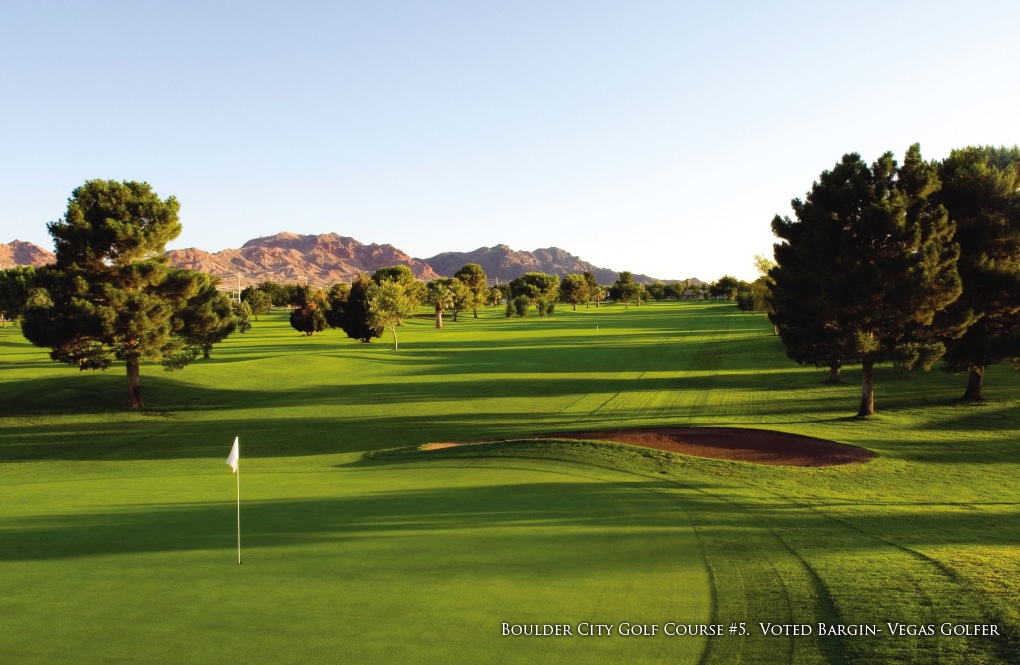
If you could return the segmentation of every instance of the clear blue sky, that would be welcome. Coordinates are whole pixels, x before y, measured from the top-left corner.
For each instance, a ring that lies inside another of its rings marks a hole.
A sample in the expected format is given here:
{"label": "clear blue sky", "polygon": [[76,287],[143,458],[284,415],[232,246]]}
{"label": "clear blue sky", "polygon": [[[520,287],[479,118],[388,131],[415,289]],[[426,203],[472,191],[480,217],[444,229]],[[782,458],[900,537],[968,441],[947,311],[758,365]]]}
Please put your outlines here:
{"label": "clear blue sky", "polygon": [[703,2],[582,1],[368,2],[67,2],[7,0],[0,8],[0,243],[20,239],[53,248],[44,224],[62,216],[71,189],[92,178],[149,181],[160,195],[179,198],[184,232],[171,246],[215,251],[281,231],[348,234],[366,243],[390,243],[417,257],[506,243],[518,250],[558,245],[599,266],[667,278],[736,276],[754,278],[753,255],[772,252],[769,222],[847,151],[871,160],[919,141],[925,158],[942,159],[952,148],[978,144],[1015,145],[1019,140],[1020,3],[1011,1]]}

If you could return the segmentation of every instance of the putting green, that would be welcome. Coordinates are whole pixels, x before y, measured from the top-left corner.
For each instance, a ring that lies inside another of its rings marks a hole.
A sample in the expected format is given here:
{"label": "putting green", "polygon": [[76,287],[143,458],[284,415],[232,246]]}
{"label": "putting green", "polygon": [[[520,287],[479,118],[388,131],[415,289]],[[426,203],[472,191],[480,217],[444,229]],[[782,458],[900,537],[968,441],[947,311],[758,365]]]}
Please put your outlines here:
{"label": "putting green", "polygon": [[[539,661],[698,662],[707,639],[620,636],[622,624],[710,623],[712,592],[704,555],[683,504],[689,491],[626,474],[556,463],[503,465],[468,462],[438,467],[366,468],[341,465],[327,472],[289,472],[284,460],[253,460],[242,467],[242,566],[236,565],[234,479],[227,468],[160,473],[160,463],[133,462],[130,471],[103,472],[3,487],[0,500],[8,509],[0,520],[4,638],[0,660],[19,663],[100,662],[489,662]],[[512,633],[537,624],[569,625],[571,637],[503,636],[503,622]],[[613,625],[612,636],[581,636],[599,630],[582,624]],[[40,625],[47,625],[45,642],[37,639]]]}

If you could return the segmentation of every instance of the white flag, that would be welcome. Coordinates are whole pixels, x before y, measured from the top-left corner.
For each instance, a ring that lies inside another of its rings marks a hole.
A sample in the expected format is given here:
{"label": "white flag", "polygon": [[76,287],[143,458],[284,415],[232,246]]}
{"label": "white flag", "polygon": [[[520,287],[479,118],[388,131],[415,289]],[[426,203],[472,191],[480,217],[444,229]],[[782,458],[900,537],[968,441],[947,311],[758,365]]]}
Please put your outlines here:
{"label": "white flag", "polygon": [[226,462],[232,469],[234,473],[238,473],[239,461],[239,444],[238,437],[236,437]]}

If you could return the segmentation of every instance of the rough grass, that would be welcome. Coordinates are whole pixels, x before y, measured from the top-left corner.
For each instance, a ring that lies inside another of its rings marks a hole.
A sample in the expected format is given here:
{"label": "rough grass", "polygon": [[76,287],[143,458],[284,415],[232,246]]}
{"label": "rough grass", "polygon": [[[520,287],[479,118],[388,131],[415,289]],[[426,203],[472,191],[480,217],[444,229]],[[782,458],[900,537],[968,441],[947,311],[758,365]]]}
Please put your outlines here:
{"label": "rough grass", "polygon": [[[845,370],[843,386],[824,385],[824,372],[791,364],[765,321],[723,304],[663,303],[631,308],[563,309],[548,319],[508,320],[495,308],[435,330],[426,314],[404,324],[399,353],[381,342],[361,346],[333,331],[310,338],[293,332],[278,312],[214,349],[214,357],[173,375],[143,367],[144,412],[125,412],[126,380],[120,370],[88,375],[51,362],[12,328],[0,330],[0,659],[4,662],[520,662],[975,663],[1020,661],[1018,598],[1020,380],[1006,367],[989,370],[983,405],[958,404],[965,378],[937,373],[901,375],[881,367],[876,377],[876,418],[855,420],[859,371]],[[871,448],[881,457],[864,465],[818,469],[766,467],[528,435],[606,428],[705,425],[773,428]],[[745,623],[743,638],[503,638],[500,623]],[[876,637],[765,637],[758,623],[873,624],[884,631]],[[1002,638],[890,637],[886,624],[995,623]],[[242,521],[249,547],[243,567],[234,560],[234,480],[223,461],[235,434],[242,438]],[[421,452],[421,443],[506,437],[525,439],[515,443]]]}

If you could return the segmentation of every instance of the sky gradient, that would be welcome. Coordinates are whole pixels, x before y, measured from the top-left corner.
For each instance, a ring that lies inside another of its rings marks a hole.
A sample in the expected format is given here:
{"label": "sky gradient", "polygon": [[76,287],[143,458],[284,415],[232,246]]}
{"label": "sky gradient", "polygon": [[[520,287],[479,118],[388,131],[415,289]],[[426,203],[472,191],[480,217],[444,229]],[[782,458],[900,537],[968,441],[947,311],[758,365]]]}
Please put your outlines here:
{"label": "sky gradient", "polygon": [[943,159],[956,146],[1017,144],[1020,2],[954,2],[559,2],[31,2],[14,0],[0,4],[0,242],[23,239],[53,249],[45,224],[61,217],[72,189],[89,179],[140,180],[180,200],[183,232],[169,247],[216,251],[281,231],[309,234],[335,232],[368,243],[390,243],[418,258],[504,243],[522,251],[557,245],[601,267],[665,278],[736,276],[754,279],[753,255],[771,253],[770,222],[848,151],[872,160],[918,142],[926,159]]}

